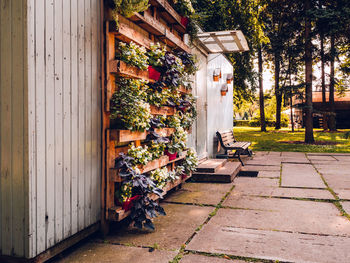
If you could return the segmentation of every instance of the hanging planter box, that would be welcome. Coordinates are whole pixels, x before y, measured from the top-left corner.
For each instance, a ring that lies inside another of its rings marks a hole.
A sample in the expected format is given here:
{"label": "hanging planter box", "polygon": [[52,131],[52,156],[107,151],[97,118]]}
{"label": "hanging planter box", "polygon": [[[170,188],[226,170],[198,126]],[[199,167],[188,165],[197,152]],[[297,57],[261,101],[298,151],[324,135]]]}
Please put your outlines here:
{"label": "hanging planter box", "polygon": [[175,109],[174,107],[162,106],[164,107],[159,107],[152,105],[150,105],[151,114],[154,115],[174,115],[175,113]]}
{"label": "hanging planter box", "polygon": [[111,60],[109,63],[109,67],[110,73],[118,74],[119,75],[130,78],[136,78],[140,79],[149,80],[149,75],[147,70],[142,70],[134,66],[128,64],[123,61],[119,60]]}
{"label": "hanging planter box", "polygon": [[221,77],[221,70],[220,68],[216,68],[213,73],[213,80],[214,82],[218,82]]}
{"label": "hanging planter box", "polygon": [[167,165],[169,161],[169,157],[167,156],[163,156],[158,159],[151,161],[145,165],[140,167],[140,172],[142,173],[146,173],[153,170]]}
{"label": "hanging planter box", "polygon": [[175,128],[158,128],[153,130],[155,131],[155,132],[163,137],[168,137],[172,135],[175,131]]}
{"label": "hanging planter box", "polygon": [[157,81],[159,80],[161,74],[151,66],[148,67],[148,72],[149,78],[154,80]]}
{"label": "hanging planter box", "polygon": [[110,140],[115,140],[119,142],[126,142],[138,140],[145,140],[147,135],[147,132],[145,131],[139,131],[121,130],[110,130]]}
{"label": "hanging planter box", "polygon": [[181,24],[186,28],[189,22],[189,18],[187,17],[181,17]]}

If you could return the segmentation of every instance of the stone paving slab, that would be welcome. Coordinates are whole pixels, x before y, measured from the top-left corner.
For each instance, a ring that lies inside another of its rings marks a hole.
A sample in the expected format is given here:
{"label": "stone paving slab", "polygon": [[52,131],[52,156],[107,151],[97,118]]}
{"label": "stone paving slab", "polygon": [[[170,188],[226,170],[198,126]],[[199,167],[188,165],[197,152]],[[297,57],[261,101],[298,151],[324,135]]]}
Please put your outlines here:
{"label": "stone paving slab", "polygon": [[280,232],[238,228],[225,225],[217,225],[208,223],[210,224],[205,225],[200,233],[195,236],[189,244],[186,249],[210,253],[223,253],[231,255],[287,262],[310,263],[346,263],[350,262],[350,238],[329,236],[321,236],[304,234]]}
{"label": "stone paving slab", "polygon": [[346,176],[344,175],[346,174],[342,175],[323,174],[323,176],[325,180],[328,184],[330,188],[331,188],[335,191],[338,189],[348,189],[350,192],[350,175]]}
{"label": "stone paving slab", "polygon": [[334,156],[338,161],[350,163],[350,155],[348,156]]}
{"label": "stone paving slab", "polygon": [[285,158],[301,158],[305,157],[305,153],[301,152],[282,152],[281,156]]}
{"label": "stone paving slab", "polygon": [[272,187],[264,187],[254,186],[249,188],[240,186],[236,186],[230,196],[255,196],[272,197],[295,198],[317,199],[324,200],[333,200],[335,199],[331,193],[327,190],[315,189],[288,188]]}
{"label": "stone paving slab", "polygon": [[249,177],[236,177],[234,181],[234,185],[237,187],[238,186],[250,187],[254,186],[258,186],[261,188],[263,188],[267,186],[278,187],[279,183],[279,179],[277,177],[276,179],[270,178]]}
{"label": "stone paving slab", "polygon": [[252,165],[247,164],[241,169],[245,170],[250,171],[280,171],[280,165]]}
{"label": "stone paving slab", "polygon": [[324,188],[326,187],[323,182],[320,176],[316,171],[312,165],[304,164],[287,164],[283,163],[282,166],[282,177],[281,186],[286,187],[294,187],[317,188]]}
{"label": "stone paving slab", "polygon": [[334,189],[334,190],[340,199],[350,200],[350,189]]}
{"label": "stone paving slab", "polygon": [[268,152],[269,157],[270,156],[274,156],[278,157],[281,156],[282,153],[280,152],[275,152],[272,151]]}
{"label": "stone paving slab", "polygon": [[224,184],[202,183],[187,183],[179,190],[174,192],[167,196],[165,200],[168,201],[186,203],[191,203],[204,204],[217,205],[225,195],[231,188],[233,184]]}
{"label": "stone paving slab", "polygon": [[288,231],[313,234],[313,233],[329,235],[348,235],[350,238],[350,221],[346,218],[340,215],[339,210],[331,203],[282,199],[272,198],[261,198],[255,197],[229,198],[222,205],[241,209],[219,209],[217,215],[210,220],[208,223],[228,226],[267,230],[275,230]]}
{"label": "stone paving slab", "polygon": [[258,176],[260,178],[279,178],[280,176],[280,171],[259,171]]}
{"label": "stone paving slab", "polygon": [[173,251],[155,250],[152,252],[145,248],[130,247],[111,244],[87,243],[76,250],[63,259],[56,261],[62,263],[95,263],[97,262],[102,263],[106,262],[125,263],[137,262],[150,263],[161,263],[168,262],[173,259],[176,255],[178,251]]}
{"label": "stone paving slab", "polygon": [[203,207],[188,205],[169,204],[161,203],[167,214],[166,216],[160,216],[154,219],[155,231],[139,230],[132,227],[119,229],[114,229],[114,232],[107,236],[105,240],[109,242],[123,244],[131,244],[139,246],[152,246],[157,243],[161,249],[179,249],[193,233],[197,227],[203,223],[214,209],[213,207]]}
{"label": "stone paving slab", "polygon": [[345,210],[346,213],[350,215],[350,201],[346,201],[348,202],[341,202],[342,205],[344,210]]}
{"label": "stone paving slab", "polygon": [[314,165],[318,171],[319,172],[323,175],[325,174],[332,175],[346,176],[350,176],[350,165],[345,164],[341,164],[339,163],[335,165],[334,163],[330,164],[329,163],[327,164],[321,163],[323,164],[314,164]]}
{"label": "stone paving slab", "polygon": [[[224,259],[226,258],[220,258],[216,257],[199,255],[193,254],[187,254],[181,259],[180,263],[240,263],[253,262],[251,261],[232,260]],[[260,262],[254,261],[255,263],[259,263]]]}
{"label": "stone paving slab", "polygon": [[301,158],[282,158],[282,163],[300,164],[309,164],[311,163],[310,160],[309,160],[305,157]]}
{"label": "stone paving slab", "polygon": [[336,161],[338,160],[334,158],[330,155],[308,155],[308,157],[311,161],[312,159],[312,162],[317,161]]}
{"label": "stone paving slab", "polygon": [[262,157],[255,158],[251,160],[248,160],[244,163],[247,165],[267,165],[272,166],[270,165],[276,166],[280,166],[282,159],[280,158],[273,158],[266,156]]}

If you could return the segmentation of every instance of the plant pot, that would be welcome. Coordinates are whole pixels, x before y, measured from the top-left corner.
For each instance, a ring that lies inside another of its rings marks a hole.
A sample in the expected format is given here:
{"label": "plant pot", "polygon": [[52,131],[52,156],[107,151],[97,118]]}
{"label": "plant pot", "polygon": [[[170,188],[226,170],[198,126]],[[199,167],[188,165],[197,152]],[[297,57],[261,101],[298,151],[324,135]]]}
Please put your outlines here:
{"label": "plant pot", "polygon": [[181,24],[186,28],[189,22],[189,18],[187,17],[181,17]]}
{"label": "plant pot", "polygon": [[218,82],[219,80],[219,75],[215,76],[214,74],[213,79],[214,82]]}
{"label": "plant pot", "polygon": [[148,66],[148,68],[149,78],[157,81],[159,80],[161,74],[151,66]]}
{"label": "plant pot", "polygon": [[175,160],[177,156],[177,152],[173,153],[174,154],[171,153],[167,150],[165,150],[165,154],[169,157],[169,161]]}
{"label": "plant pot", "polygon": [[181,177],[183,180],[187,178],[189,176],[186,174],[182,174]]}
{"label": "plant pot", "polygon": [[133,201],[138,200],[140,197],[140,195],[136,195],[136,196],[130,198],[126,201],[122,203],[122,209],[126,211],[129,211],[133,206]]}
{"label": "plant pot", "polygon": [[226,93],[228,92],[224,91],[221,91],[221,96],[226,96]]}
{"label": "plant pot", "polygon": [[227,84],[231,84],[232,82],[232,80],[231,79],[227,79]]}

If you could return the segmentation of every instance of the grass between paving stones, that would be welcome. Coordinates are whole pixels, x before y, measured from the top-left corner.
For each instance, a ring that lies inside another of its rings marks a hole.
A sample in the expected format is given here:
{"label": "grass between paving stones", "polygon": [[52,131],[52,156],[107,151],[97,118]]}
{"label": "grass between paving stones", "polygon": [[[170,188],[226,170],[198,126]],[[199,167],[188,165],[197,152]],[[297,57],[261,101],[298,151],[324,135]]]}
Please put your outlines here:
{"label": "grass between paving stones", "polygon": [[335,200],[332,200],[332,202],[337,208],[340,211],[341,215],[345,217],[350,221],[350,216],[344,209],[337,194],[335,192],[329,185],[325,179],[322,174],[316,167],[308,157],[306,154],[306,158],[310,161],[311,164],[319,175],[326,186],[326,189],[334,196]]}
{"label": "grass between paving stones", "polygon": [[346,139],[344,136],[346,132],[350,130],[340,130],[337,132],[324,132],[320,129],[314,129],[314,136],[316,141],[336,142],[336,145],[316,145],[300,144],[282,143],[288,141],[304,141],[304,129],[300,129],[295,132],[291,132],[286,128],[282,128],[281,130],[277,131],[269,127],[267,132],[261,132],[259,127],[234,127],[233,129],[235,136],[238,141],[248,141],[252,142],[251,150],[256,151],[274,151],[281,152],[283,151],[294,152],[336,153],[350,153],[350,139]]}

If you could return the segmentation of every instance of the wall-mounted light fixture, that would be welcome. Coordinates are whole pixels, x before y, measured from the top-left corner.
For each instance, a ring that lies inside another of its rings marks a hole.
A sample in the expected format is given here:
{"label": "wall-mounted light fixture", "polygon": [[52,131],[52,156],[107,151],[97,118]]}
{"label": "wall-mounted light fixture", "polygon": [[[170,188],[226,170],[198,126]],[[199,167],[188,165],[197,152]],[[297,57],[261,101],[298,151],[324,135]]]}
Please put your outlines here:
{"label": "wall-mounted light fixture", "polygon": [[218,82],[221,77],[221,70],[220,68],[216,68],[213,72],[213,80],[214,82]]}
{"label": "wall-mounted light fixture", "polygon": [[229,73],[231,74],[227,74],[226,80],[227,84],[231,84],[233,79],[233,74]]}
{"label": "wall-mounted light fixture", "polygon": [[226,96],[226,94],[228,91],[228,85],[227,84],[223,84],[220,91],[221,92],[221,96]]}

